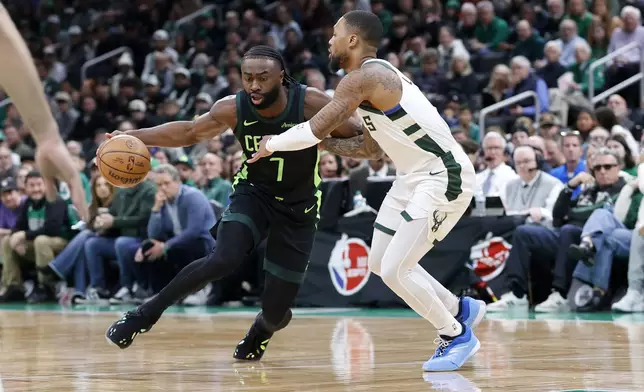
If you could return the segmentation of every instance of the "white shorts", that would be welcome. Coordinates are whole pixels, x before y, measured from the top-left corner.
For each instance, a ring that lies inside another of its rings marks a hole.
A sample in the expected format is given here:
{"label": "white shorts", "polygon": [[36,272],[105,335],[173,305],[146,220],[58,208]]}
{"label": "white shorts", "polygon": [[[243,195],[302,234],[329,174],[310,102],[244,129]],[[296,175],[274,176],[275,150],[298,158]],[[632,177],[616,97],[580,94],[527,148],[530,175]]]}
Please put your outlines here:
{"label": "white shorts", "polygon": [[[454,200],[449,200],[447,195],[448,183],[448,177],[446,172],[432,176],[427,173],[412,173],[397,178],[385,198],[377,216],[374,226],[377,230],[393,235],[404,220],[428,219],[428,239],[434,241],[440,241],[449,233],[468,208],[472,198],[475,184],[475,176],[473,171],[465,170],[461,174],[461,192]],[[454,184],[451,184],[454,191]]]}

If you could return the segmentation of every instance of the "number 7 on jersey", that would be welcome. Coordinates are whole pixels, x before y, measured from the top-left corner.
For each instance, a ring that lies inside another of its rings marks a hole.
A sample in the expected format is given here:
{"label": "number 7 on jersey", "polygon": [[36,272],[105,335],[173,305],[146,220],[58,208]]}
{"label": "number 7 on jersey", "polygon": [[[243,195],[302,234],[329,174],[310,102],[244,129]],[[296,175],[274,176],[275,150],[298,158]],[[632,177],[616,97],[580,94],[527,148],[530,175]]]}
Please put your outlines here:
{"label": "number 7 on jersey", "polygon": [[283,177],[284,159],[285,158],[277,157],[273,157],[269,159],[271,160],[269,161],[273,161],[277,162],[278,167],[277,172],[277,182],[281,182]]}

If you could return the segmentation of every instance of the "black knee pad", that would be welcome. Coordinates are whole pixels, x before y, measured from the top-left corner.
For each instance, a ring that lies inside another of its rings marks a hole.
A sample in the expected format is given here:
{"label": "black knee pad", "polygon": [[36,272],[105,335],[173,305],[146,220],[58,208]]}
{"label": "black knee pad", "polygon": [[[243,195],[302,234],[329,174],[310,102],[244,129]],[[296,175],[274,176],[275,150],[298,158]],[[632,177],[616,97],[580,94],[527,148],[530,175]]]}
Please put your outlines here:
{"label": "black knee pad", "polygon": [[[257,317],[256,322],[260,324],[262,328],[270,332],[276,332],[285,328],[289,324],[292,319],[292,313],[291,309],[287,309],[286,314],[283,315],[281,321],[268,320],[264,311],[260,312]],[[274,317],[277,315],[268,315]]]}

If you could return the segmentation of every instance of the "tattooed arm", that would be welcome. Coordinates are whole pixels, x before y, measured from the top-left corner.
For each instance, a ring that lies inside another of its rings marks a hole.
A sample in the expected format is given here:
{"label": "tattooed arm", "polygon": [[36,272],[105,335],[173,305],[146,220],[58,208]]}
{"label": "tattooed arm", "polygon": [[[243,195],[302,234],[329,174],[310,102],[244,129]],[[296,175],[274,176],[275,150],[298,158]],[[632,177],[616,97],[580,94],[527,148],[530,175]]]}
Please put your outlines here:
{"label": "tattooed arm", "polygon": [[360,135],[349,138],[326,138],[321,144],[322,148],[330,152],[341,156],[373,160],[379,159],[384,155],[383,151],[375,140],[370,135],[367,131]]}
{"label": "tattooed arm", "polygon": [[395,106],[399,101],[402,91],[401,80],[395,72],[379,64],[371,63],[359,69],[352,71],[342,79],[335,91],[333,99],[312,118],[308,121],[298,125],[277,136],[265,137],[260,144],[260,148],[247,163],[252,163],[263,157],[270,155],[275,151],[292,151],[306,149],[319,143],[323,140],[335,129],[350,117],[363,101],[369,101],[378,109],[380,105],[385,109]]}

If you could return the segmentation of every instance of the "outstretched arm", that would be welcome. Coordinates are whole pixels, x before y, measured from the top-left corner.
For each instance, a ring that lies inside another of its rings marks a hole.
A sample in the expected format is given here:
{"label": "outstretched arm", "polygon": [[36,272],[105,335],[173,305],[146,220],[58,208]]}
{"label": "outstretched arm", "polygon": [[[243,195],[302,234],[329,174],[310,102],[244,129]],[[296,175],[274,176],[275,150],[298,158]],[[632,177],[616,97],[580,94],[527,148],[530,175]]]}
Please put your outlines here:
{"label": "outstretched arm", "polygon": [[141,129],[124,132],[114,132],[107,137],[112,137],[122,133],[136,137],[148,146],[165,147],[180,147],[194,145],[201,141],[213,138],[229,128],[233,128],[236,124],[236,103],[235,96],[228,96],[217,101],[211,108],[209,112],[202,115],[191,121],[176,121],[167,123],[151,128]]}
{"label": "outstretched arm", "polygon": [[348,157],[375,160],[380,158],[384,155],[383,151],[375,140],[370,135],[368,132],[364,132],[364,134],[349,138],[327,138],[320,144],[321,148],[338,155]]}
{"label": "outstretched arm", "polygon": [[265,137],[260,145],[260,151],[255,153],[248,163],[252,163],[263,157],[271,154],[275,151],[293,151],[308,148],[319,143],[341,124],[348,119],[363,101],[381,101],[381,98],[374,99],[381,96],[390,97],[399,96],[401,91],[401,80],[394,72],[378,64],[369,64],[361,68],[351,72],[341,80],[334,94],[332,101],[323,108],[310,120],[296,126],[277,136]]}

